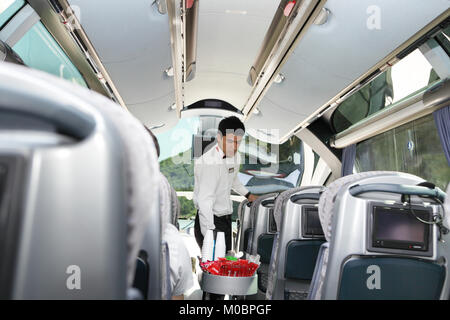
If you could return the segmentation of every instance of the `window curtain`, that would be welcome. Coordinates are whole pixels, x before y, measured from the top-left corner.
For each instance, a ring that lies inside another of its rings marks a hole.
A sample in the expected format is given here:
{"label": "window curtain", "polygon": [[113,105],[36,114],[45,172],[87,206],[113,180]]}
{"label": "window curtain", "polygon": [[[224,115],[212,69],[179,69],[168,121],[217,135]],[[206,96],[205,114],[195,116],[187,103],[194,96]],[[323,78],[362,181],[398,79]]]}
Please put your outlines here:
{"label": "window curtain", "polygon": [[437,129],[438,133],[445,156],[450,167],[450,106],[448,106],[437,110],[433,114]]}
{"label": "window curtain", "polygon": [[354,164],[355,164],[356,152],[356,143],[345,148],[344,149],[342,155],[342,165],[341,174],[342,178],[344,176],[353,174]]}

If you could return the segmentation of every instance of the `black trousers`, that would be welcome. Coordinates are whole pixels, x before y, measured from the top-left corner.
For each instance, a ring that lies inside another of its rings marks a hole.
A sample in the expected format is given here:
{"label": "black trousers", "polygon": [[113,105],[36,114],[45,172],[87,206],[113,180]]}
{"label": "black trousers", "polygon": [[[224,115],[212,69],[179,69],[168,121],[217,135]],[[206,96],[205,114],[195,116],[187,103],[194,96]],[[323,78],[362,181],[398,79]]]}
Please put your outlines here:
{"label": "black trousers", "polygon": [[[220,217],[214,216],[214,223],[216,227],[216,232],[224,232],[225,234],[226,252],[232,249],[231,243],[232,239],[232,225],[231,214],[223,216]],[[197,211],[195,222],[194,232],[197,243],[201,249],[203,245],[203,236],[201,232],[199,212]]]}

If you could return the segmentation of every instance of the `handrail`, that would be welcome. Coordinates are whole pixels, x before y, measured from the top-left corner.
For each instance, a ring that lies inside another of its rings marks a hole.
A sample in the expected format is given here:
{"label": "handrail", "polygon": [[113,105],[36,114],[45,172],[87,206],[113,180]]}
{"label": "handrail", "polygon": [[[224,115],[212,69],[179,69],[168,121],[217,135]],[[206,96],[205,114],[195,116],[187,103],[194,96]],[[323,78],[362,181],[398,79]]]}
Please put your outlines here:
{"label": "handrail", "polygon": [[320,194],[318,193],[302,193],[304,194],[299,194],[291,196],[290,200],[295,203],[300,200],[319,200],[320,198]]}
{"label": "handrail", "polygon": [[379,183],[374,183],[372,184],[356,185],[350,188],[349,191],[352,196],[357,196],[365,193],[372,192],[382,192],[399,194],[406,195],[416,195],[421,197],[425,197],[438,199],[441,201],[445,200],[446,195],[443,191],[438,188],[433,189],[421,186],[399,185],[395,184]]}

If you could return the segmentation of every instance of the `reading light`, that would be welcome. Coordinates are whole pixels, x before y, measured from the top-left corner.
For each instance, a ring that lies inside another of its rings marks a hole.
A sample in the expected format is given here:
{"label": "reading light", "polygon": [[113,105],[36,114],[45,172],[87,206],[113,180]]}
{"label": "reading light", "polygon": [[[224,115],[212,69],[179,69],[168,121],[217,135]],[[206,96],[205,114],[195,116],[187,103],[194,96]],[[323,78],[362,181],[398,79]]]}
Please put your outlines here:
{"label": "reading light", "polygon": [[176,110],[176,103],[174,103],[169,107],[169,111],[171,111]]}
{"label": "reading light", "polygon": [[321,10],[314,21],[314,24],[318,25],[322,25],[326,23],[328,20],[329,16],[331,12],[326,8],[322,8]]}
{"label": "reading light", "polygon": [[155,0],[153,3],[157,5],[157,9],[160,14],[164,14],[163,15],[167,13],[167,8],[166,1],[164,0]]}
{"label": "reading light", "polygon": [[259,109],[255,107],[253,110],[253,114],[257,115],[261,115],[259,114],[261,113]]}
{"label": "reading light", "polygon": [[172,77],[174,76],[174,72],[173,67],[170,67],[168,68],[164,71],[168,77]]}
{"label": "reading light", "polygon": [[276,75],[274,79],[274,82],[278,84],[279,84],[285,80],[285,76],[280,73]]}
{"label": "reading light", "polygon": [[230,10],[228,9],[224,12],[228,14],[233,14],[246,15],[247,13],[247,11],[243,10]]}

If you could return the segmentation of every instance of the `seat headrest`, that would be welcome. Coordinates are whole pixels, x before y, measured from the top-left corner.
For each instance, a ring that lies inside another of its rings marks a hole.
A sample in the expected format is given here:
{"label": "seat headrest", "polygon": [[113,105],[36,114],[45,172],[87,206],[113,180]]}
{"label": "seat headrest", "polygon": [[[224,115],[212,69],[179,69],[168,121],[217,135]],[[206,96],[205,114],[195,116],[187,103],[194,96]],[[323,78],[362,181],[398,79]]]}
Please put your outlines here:
{"label": "seat headrest", "polygon": [[146,230],[146,226],[150,218],[150,212],[154,210],[153,203],[156,201],[158,192],[158,180],[159,164],[155,145],[141,122],[125,110],[104,97],[100,96],[95,106],[106,116],[110,118],[116,126],[124,143],[127,168],[129,190],[128,225],[128,246],[129,246],[127,282],[130,287],[134,278],[136,258],[140,249]]}
{"label": "seat headrest", "polygon": [[362,179],[374,176],[385,175],[396,175],[399,173],[387,171],[372,171],[370,172],[364,172],[342,177],[336,180],[329,185],[328,185],[326,189],[321,196],[319,202],[319,216],[322,227],[326,240],[330,241],[332,234],[332,226],[334,210],[334,205],[337,199],[337,195],[340,190],[344,185],[355,182]]}
{"label": "seat headrest", "polygon": [[321,188],[323,188],[319,186],[309,186],[305,187],[299,187],[287,190],[279,194],[275,201],[274,208],[274,218],[276,223],[277,229],[277,231],[280,231],[281,227],[281,223],[283,214],[283,208],[287,201],[292,195],[303,192],[303,191]]}
{"label": "seat headrest", "polygon": [[[124,191],[125,207],[127,219],[127,285],[131,286],[134,274],[136,259],[150,215],[155,206],[158,192],[158,178],[159,166],[154,144],[141,122],[120,106],[109,99],[95,92],[43,72],[7,63],[0,63],[0,76],[1,82],[0,107],[6,112],[20,112],[42,118],[50,123],[54,123],[58,126],[57,130],[69,133],[83,140],[80,145],[87,146],[94,139],[103,139],[105,147],[116,151],[107,153],[103,150],[90,150],[87,161],[95,161],[97,154],[102,155],[102,159],[111,158],[118,158],[113,162],[121,165],[116,168],[124,171],[116,174],[122,176],[126,186],[120,186]],[[117,221],[112,215],[109,219]],[[99,177],[89,176],[93,180]],[[107,200],[99,198],[98,202]],[[89,214],[95,215],[96,211]],[[99,232],[100,237],[104,234]],[[89,201],[96,201],[90,198]]]}
{"label": "seat headrest", "polygon": [[259,207],[265,199],[266,200],[275,197],[277,197],[278,193],[269,193],[271,194],[267,194],[259,196],[256,200],[251,203],[250,216],[251,214],[252,220],[255,215]]}
{"label": "seat headrest", "polygon": [[244,212],[244,207],[249,203],[248,199],[244,199],[244,200],[240,202],[238,209],[239,220],[242,222],[244,217],[243,218]]}

